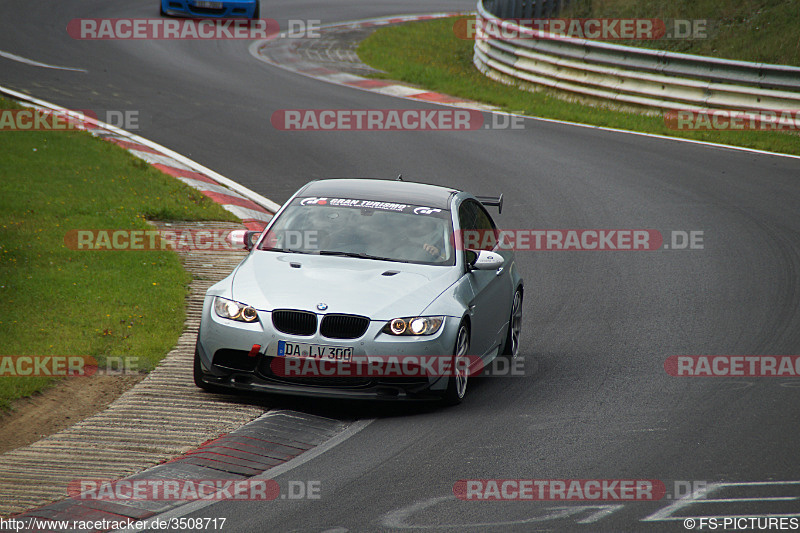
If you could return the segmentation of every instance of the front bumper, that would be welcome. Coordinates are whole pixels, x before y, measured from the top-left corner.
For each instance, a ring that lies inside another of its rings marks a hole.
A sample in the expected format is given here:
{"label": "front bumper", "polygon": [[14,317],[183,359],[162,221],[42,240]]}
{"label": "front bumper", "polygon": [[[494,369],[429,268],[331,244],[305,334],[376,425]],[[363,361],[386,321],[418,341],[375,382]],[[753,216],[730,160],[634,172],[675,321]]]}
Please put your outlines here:
{"label": "front bumper", "polygon": [[[440,375],[386,376],[346,376],[289,377],[275,372],[273,364],[286,358],[266,354],[277,354],[276,346],[279,341],[352,348],[354,357],[370,360],[384,360],[388,356],[448,356],[452,355],[460,319],[447,316],[439,331],[431,336],[399,337],[381,333],[386,321],[371,321],[365,334],[356,339],[333,339],[322,336],[318,331],[312,336],[293,336],[278,331],[273,327],[270,312],[258,311],[259,322],[245,323],[220,318],[212,311],[213,296],[205,299],[197,347],[203,381],[214,386],[242,390],[315,397],[384,400],[426,400],[438,398],[445,392],[449,377]],[[249,355],[254,345],[262,346],[254,356]]]}

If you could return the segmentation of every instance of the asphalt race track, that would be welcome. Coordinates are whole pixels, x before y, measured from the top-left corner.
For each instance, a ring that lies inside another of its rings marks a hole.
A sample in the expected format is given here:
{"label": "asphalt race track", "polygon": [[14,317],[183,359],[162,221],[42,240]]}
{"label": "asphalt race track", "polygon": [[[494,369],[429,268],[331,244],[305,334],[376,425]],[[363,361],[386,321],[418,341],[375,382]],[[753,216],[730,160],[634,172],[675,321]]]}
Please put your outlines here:
{"label": "asphalt race track", "polygon": [[[523,130],[456,132],[282,132],[271,127],[270,116],[279,109],[395,109],[433,106],[328,84],[278,69],[252,58],[246,41],[77,41],[66,35],[66,23],[72,18],[156,17],[157,0],[3,0],[0,21],[0,51],[56,66],[86,69],[82,72],[38,67],[0,57],[0,84],[70,108],[139,111],[142,135],[189,157],[281,204],[307,180],[328,177],[392,177],[401,172],[408,178],[467,189],[477,194],[506,194],[504,213],[495,219],[506,228],[658,229],[668,239],[671,231],[703,231],[703,249],[640,251],[518,251],[526,287],[522,344],[525,377],[472,379],[466,402],[454,408],[408,406],[376,407],[349,403],[275,399],[277,406],[330,416],[377,418],[344,442],[277,478],[320,482],[320,499],[217,503],[195,511],[195,517],[226,517],[225,531],[372,531],[410,528],[427,531],[685,531],[682,518],[800,514],[800,378],[683,378],[668,376],[663,363],[671,355],[799,355],[800,344],[800,160],[528,119]],[[459,479],[652,479],[664,481],[669,497],[655,502],[535,502],[457,501],[452,491]],[[278,20],[319,19],[326,23],[389,15],[474,9],[473,0],[263,0],[261,16]],[[687,485],[720,482],[742,484],[717,488],[709,497],[728,501],[691,503],[679,510],[673,498]]]}

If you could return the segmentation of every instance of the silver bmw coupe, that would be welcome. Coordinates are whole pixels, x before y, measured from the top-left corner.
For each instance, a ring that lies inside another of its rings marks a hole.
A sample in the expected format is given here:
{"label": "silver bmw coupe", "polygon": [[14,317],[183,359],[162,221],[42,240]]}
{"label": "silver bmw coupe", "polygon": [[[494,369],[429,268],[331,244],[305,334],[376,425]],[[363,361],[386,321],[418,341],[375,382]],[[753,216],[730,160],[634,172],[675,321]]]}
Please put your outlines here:
{"label": "silver bmw coupe", "polygon": [[399,180],[329,179],[310,182],[298,191],[281,207],[263,232],[247,232],[242,239],[250,253],[230,275],[209,289],[205,297],[194,362],[194,382],[200,387],[210,391],[245,390],[320,397],[383,400],[441,399],[450,404],[458,404],[466,393],[468,379],[499,356],[517,357],[522,319],[523,284],[513,251],[498,245],[500,233],[485,206],[502,207],[502,197],[479,197],[451,188]]}

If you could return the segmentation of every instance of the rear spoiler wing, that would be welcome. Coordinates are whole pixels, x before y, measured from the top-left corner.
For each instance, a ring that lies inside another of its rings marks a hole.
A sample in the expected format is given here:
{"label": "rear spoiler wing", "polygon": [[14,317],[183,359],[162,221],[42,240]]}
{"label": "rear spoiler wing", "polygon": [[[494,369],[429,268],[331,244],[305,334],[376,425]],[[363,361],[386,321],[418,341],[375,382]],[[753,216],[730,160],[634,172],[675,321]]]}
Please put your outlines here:
{"label": "rear spoiler wing", "polygon": [[476,196],[480,203],[486,206],[494,206],[498,207],[498,213],[502,214],[503,198],[502,192],[498,197],[488,196]]}

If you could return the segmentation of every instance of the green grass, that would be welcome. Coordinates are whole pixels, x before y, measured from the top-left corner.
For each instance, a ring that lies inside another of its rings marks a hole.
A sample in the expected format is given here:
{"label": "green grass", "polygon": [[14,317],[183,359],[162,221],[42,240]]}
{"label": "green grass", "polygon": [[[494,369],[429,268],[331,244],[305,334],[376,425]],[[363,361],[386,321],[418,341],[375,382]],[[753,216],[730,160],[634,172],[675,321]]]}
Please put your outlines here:
{"label": "green grass", "polygon": [[585,105],[565,99],[565,94],[548,91],[528,92],[490,80],[473,66],[473,41],[457,38],[453,29],[456,18],[436,19],[380,28],[359,44],[358,54],[364,62],[384,72],[376,77],[403,81],[436,91],[497,106],[506,111],[614,128],[645,132],[800,155],[800,140],[796,134],[770,131],[687,131],[668,129],[662,117],[615,110],[601,105]]}
{"label": "green grass", "polygon": [[709,20],[708,38],[692,39],[662,39],[654,41],[616,41],[621,44],[748,61],[793,65],[800,65],[800,5],[797,1],[775,0],[577,0],[561,16],[566,17],[589,18],[617,17],[622,18],[653,18],[668,21],[676,19],[694,19]]}
{"label": "green grass", "polygon": [[[138,357],[139,370],[150,370],[172,348],[181,332],[185,316],[184,300],[190,278],[176,253],[169,251],[77,251],[64,247],[65,233],[72,229],[148,229],[145,219],[182,220],[238,220],[194,189],[158,171],[113,144],[99,140],[84,132],[22,132],[4,131],[0,133],[0,326],[0,355],[69,355],[94,356],[102,366],[108,356]],[[0,376],[0,410],[9,409],[14,399],[30,395],[53,383],[53,378]],[[13,108],[17,105],[0,99],[0,108]]]}

